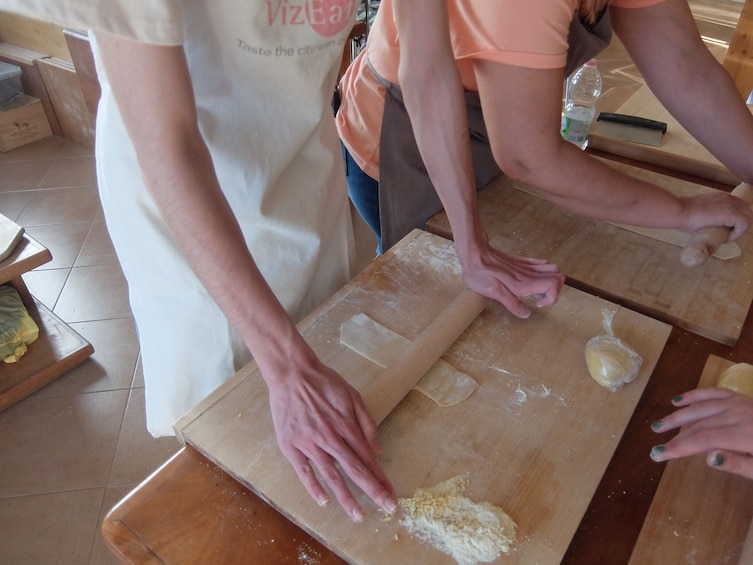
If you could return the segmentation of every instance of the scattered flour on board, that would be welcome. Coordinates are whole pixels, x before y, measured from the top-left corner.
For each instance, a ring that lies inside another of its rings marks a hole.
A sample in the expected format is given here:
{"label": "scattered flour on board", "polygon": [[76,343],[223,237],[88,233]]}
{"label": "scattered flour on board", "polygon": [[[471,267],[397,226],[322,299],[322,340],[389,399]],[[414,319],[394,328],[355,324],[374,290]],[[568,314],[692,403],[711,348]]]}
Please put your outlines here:
{"label": "scattered flour on board", "polygon": [[[439,272],[448,272],[451,274],[460,275],[462,270],[453,245],[450,241],[447,245],[437,245],[419,249],[419,263],[423,266],[428,265],[432,271]],[[396,257],[403,259],[403,255],[408,257],[408,264],[415,264],[414,259],[410,256],[417,251],[410,246],[405,247],[401,247],[393,251]]]}
{"label": "scattered flour on board", "polygon": [[[553,395],[552,389],[542,383],[535,388],[523,387],[520,381],[510,380],[507,384],[508,388],[514,392],[506,399],[505,408],[514,415],[520,415],[523,405],[531,398],[543,399],[551,397],[557,398],[560,403],[564,406],[569,406],[562,396]],[[512,375],[512,373],[505,371],[507,373]]]}
{"label": "scattered flour on board", "polygon": [[490,562],[496,559],[503,553],[509,553],[511,544],[515,541],[516,524],[503,510],[486,502],[475,503],[462,495],[469,483],[468,473],[450,479],[430,488],[418,488],[413,498],[400,498],[399,502],[403,512],[401,523],[411,534],[455,559],[459,565],[473,565]]}
{"label": "scattered flour on board", "polygon": [[321,555],[319,552],[310,547],[307,544],[303,543],[298,547],[298,563],[305,565],[316,565],[320,563]]}

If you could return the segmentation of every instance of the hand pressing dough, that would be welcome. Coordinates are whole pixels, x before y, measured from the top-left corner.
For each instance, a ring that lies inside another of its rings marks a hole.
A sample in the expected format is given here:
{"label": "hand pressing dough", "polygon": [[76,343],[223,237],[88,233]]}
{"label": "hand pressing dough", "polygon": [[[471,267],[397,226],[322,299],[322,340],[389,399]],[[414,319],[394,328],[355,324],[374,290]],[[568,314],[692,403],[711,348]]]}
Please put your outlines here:
{"label": "hand pressing dough", "polygon": [[586,363],[590,375],[596,382],[614,392],[618,391],[626,384],[633,381],[637,376],[643,361],[642,357],[633,350],[624,342],[613,335],[612,327],[613,311],[607,309],[603,309],[605,335],[596,336],[587,343],[585,350]]}
{"label": "hand pressing dough", "polygon": [[[387,368],[393,359],[397,358],[412,343],[408,339],[383,326],[365,314],[361,313],[354,316],[341,326],[341,343],[381,367]],[[455,405],[469,397],[478,388],[478,384],[474,379],[440,359],[419,382],[415,388],[441,406],[445,407]]]}
{"label": "hand pressing dough", "polygon": [[418,488],[413,498],[400,498],[399,503],[403,513],[401,524],[413,535],[455,559],[459,565],[476,565],[480,562],[490,562],[495,560],[503,553],[509,553],[511,544],[516,540],[516,524],[502,509],[485,502],[476,503],[462,495],[469,484],[469,478],[466,474],[455,477],[430,488]]}
{"label": "hand pressing dough", "polygon": [[728,367],[720,376],[717,386],[721,388],[726,388],[744,394],[753,396],[753,365],[746,363],[738,363]]}

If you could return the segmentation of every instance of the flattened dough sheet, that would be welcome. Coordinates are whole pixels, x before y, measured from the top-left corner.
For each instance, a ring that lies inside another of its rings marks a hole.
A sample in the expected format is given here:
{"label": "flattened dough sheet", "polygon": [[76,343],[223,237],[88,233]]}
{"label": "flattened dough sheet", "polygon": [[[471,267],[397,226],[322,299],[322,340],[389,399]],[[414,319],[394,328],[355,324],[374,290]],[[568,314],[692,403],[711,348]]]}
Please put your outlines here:
{"label": "flattened dough sheet", "polygon": [[[354,316],[342,324],[340,339],[341,343],[377,365],[387,368],[412,342],[375,321],[366,314],[361,313]],[[478,387],[478,383],[471,377],[440,359],[432,367],[427,374],[423,376],[415,388],[441,406],[445,407],[457,404],[469,397]]]}

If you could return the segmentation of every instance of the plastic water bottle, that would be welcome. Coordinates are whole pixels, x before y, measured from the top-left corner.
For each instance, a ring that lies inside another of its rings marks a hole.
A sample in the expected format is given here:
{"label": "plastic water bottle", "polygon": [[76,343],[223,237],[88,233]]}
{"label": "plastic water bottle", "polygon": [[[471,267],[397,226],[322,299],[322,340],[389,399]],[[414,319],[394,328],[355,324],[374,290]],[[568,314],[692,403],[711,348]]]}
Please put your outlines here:
{"label": "plastic water bottle", "polygon": [[598,68],[596,59],[592,59],[579,68],[567,79],[564,110],[561,126],[561,133],[564,139],[577,145],[583,150],[588,146],[588,134],[595,115],[595,103],[601,93],[602,81]]}

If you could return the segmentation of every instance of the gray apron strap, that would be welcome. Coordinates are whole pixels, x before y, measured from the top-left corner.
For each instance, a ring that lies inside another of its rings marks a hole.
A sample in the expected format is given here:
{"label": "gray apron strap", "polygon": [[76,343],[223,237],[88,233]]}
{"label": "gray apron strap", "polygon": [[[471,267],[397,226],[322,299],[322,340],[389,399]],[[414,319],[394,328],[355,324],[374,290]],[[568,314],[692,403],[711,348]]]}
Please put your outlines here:
{"label": "gray apron strap", "polygon": [[[416,143],[409,116],[404,104],[400,87],[380,76],[367,58],[366,62],[370,70],[386,89],[385,102],[380,138],[379,199],[382,250],[386,251],[416,227],[424,229],[427,220],[442,210],[442,204],[430,180]],[[475,179],[477,189],[486,185],[501,172],[493,157],[483,117],[478,93],[466,92],[465,97]],[[593,27],[581,23],[576,13],[570,27],[567,74],[594,56],[608,45],[611,38],[611,26],[606,8]]]}
{"label": "gray apron strap", "polygon": [[568,37],[568,47],[567,61],[565,69],[565,76],[568,76],[579,67],[594,57],[609,45],[612,35],[611,22],[608,7],[605,7],[597,18],[595,23],[591,25],[581,22],[576,11],[570,25]]}

